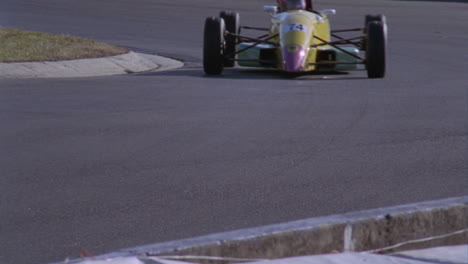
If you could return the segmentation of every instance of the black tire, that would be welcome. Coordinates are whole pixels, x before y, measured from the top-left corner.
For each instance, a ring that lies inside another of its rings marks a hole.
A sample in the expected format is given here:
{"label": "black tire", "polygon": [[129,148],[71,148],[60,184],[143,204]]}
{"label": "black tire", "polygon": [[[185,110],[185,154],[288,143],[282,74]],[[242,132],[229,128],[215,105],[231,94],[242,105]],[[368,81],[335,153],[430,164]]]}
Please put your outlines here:
{"label": "black tire", "polygon": [[386,25],[381,21],[373,21],[368,24],[367,44],[366,57],[366,66],[367,74],[369,78],[383,78],[385,74],[386,66],[386,54],[387,34],[387,30]]}
{"label": "black tire", "polygon": [[[371,22],[376,21],[383,22],[386,26],[386,17],[382,14],[378,14],[376,15],[366,15],[365,18],[364,26],[363,30],[364,34],[367,34],[368,30],[368,24]],[[366,44],[367,46],[366,40],[363,40],[361,47],[361,50],[365,51],[367,49]]]}
{"label": "black tire", "polygon": [[[240,18],[239,14],[235,12],[225,11],[221,11],[220,16],[225,22],[226,29],[229,33],[238,34],[240,33]],[[236,64],[234,60],[236,57],[235,53],[236,51],[236,47],[238,38],[234,36],[228,34],[226,37],[225,59],[224,64],[225,67],[232,67]]]}
{"label": "black tire", "polygon": [[382,14],[379,14],[375,15],[366,15],[365,18],[364,29],[364,33],[367,33],[368,25],[371,22],[375,21],[384,22],[382,23],[386,24],[386,17]]}
{"label": "black tire", "polygon": [[224,66],[224,41],[225,27],[224,20],[220,18],[216,17],[209,17],[205,20],[204,33],[203,56],[203,65],[205,73],[209,75],[219,75],[223,72]]}

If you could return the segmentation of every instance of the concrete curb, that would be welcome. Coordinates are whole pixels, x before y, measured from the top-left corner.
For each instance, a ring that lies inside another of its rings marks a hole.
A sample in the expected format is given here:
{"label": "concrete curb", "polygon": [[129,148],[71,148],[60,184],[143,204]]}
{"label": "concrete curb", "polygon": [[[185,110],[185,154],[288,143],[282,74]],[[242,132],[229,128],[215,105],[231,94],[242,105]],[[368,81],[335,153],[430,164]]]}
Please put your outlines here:
{"label": "concrete curb", "polygon": [[[467,245],[451,246],[431,248],[419,250],[400,252],[396,254],[389,255],[375,254],[363,252],[357,253],[351,252],[305,256],[298,256],[286,258],[262,260],[263,259],[253,260],[238,259],[236,263],[253,264],[337,264],[367,264],[369,263],[386,264],[468,264],[468,243]],[[101,260],[86,259],[78,264],[199,264],[196,262],[191,262],[172,260],[170,259],[178,256],[152,257],[154,256],[131,256],[129,257],[123,257]]]}
{"label": "concrete curb", "polygon": [[15,63],[0,63],[0,77],[9,78],[56,78],[79,77],[106,76],[151,71],[156,71],[167,70],[181,67],[185,64],[179,61],[155,55],[151,55],[132,52],[121,55],[103,58],[85,59],[51,62],[37,62]]}
{"label": "concrete curb", "polygon": [[[146,255],[156,256],[175,255],[216,256],[255,259],[275,259],[296,256],[322,254],[327,254],[332,252],[363,251],[381,248],[412,240],[442,235],[468,228],[468,196],[459,197],[384,208],[375,209],[344,214],[313,218],[286,223],[246,229],[180,240],[161,243],[123,250],[100,256],[95,259],[104,259]],[[399,247],[397,251],[441,246],[466,244],[468,240],[468,231],[459,234],[429,241],[422,244]],[[198,263],[211,263],[212,261],[198,261]]]}
{"label": "concrete curb", "polygon": [[[121,253],[141,254],[148,253],[156,255],[171,254],[181,255],[230,256],[240,258],[263,258],[272,259],[293,256],[329,253],[336,250],[341,251],[362,251],[381,248],[406,241],[445,234],[467,228],[468,210],[468,196],[391,207],[309,219],[286,223],[205,236],[201,237],[157,244],[125,250]],[[431,242],[420,247],[432,247],[441,245],[460,244],[466,243],[468,237],[466,233],[446,240]],[[400,250],[415,249],[411,248],[400,248]]]}

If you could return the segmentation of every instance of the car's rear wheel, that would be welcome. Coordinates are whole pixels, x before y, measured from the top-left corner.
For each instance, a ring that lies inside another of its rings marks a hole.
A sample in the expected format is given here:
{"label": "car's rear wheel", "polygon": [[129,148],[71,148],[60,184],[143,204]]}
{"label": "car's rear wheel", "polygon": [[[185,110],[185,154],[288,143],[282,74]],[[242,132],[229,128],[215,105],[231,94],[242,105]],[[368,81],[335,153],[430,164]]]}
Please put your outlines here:
{"label": "car's rear wheel", "polygon": [[[377,21],[382,22],[385,26],[386,24],[386,17],[382,14],[379,14],[375,15],[366,15],[365,18],[364,26],[363,31],[366,36],[368,32],[368,26],[370,22]],[[361,50],[365,51],[367,48],[366,44],[367,46],[366,40],[363,40],[361,47]]]}
{"label": "car's rear wheel", "polygon": [[225,43],[224,39],[225,31],[225,24],[223,19],[216,17],[209,17],[205,20],[204,33],[203,56],[203,65],[205,73],[209,75],[219,75],[223,72],[224,66],[224,49]]}
{"label": "car's rear wheel", "polygon": [[384,22],[382,23],[386,24],[386,17],[382,14],[379,14],[375,15],[366,15],[365,18],[364,29],[364,33],[367,33],[368,25],[371,22],[375,21]]}
{"label": "car's rear wheel", "polygon": [[366,45],[366,66],[367,74],[369,78],[382,78],[385,76],[386,62],[386,54],[387,32],[386,24],[382,21],[373,21],[368,24],[367,40]]}
{"label": "car's rear wheel", "polygon": [[[226,31],[230,33],[238,35],[240,32],[240,18],[239,14],[235,12],[225,11],[220,11],[220,17],[225,21]],[[233,67],[235,64],[236,53],[236,48],[238,37],[227,34],[225,39],[226,41],[225,56],[224,67]]]}

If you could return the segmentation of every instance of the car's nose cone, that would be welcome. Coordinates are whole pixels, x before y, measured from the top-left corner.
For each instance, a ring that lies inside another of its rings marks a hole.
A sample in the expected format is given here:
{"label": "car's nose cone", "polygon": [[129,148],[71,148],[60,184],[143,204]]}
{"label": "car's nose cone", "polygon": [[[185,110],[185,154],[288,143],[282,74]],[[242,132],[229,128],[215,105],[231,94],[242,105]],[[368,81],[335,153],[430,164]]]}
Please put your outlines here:
{"label": "car's nose cone", "polygon": [[282,51],[283,59],[284,70],[287,72],[299,72],[303,71],[303,65],[306,55],[304,48],[298,45],[289,45],[285,47],[284,47]]}

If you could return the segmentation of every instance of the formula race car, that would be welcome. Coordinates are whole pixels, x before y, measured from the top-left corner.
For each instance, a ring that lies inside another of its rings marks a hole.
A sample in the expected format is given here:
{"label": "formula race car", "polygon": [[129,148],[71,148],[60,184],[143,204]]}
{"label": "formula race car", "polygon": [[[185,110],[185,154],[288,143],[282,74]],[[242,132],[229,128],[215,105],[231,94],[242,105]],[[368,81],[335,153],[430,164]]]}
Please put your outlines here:
{"label": "formula race car", "polygon": [[[357,69],[359,64],[364,64],[369,78],[383,78],[385,74],[386,61],[387,30],[386,19],[384,15],[366,15],[363,28],[356,28],[336,30],[330,30],[329,16],[336,13],[334,9],[315,11],[312,7],[312,0],[278,0],[278,6],[265,6],[264,10],[271,15],[271,26],[267,28],[240,26],[239,14],[234,12],[222,11],[218,17],[209,17],[205,20],[203,54],[203,64],[205,73],[209,75],[220,75],[225,67],[233,67],[237,61],[240,66],[251,67],[272,68],[291,73],[346,71]],[[248,30],[265,31],[263,35],[254,38],[239,34],[241,30]],[[347,32],[362,32],[359,37],[342,37]],[[337,33],[342,33],[341,37]]]}

